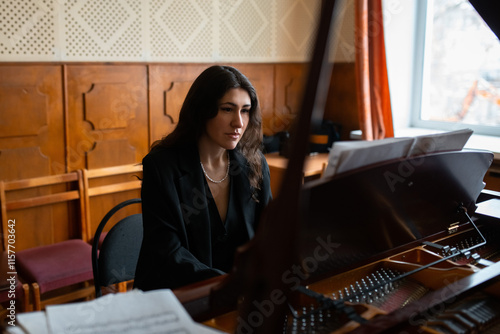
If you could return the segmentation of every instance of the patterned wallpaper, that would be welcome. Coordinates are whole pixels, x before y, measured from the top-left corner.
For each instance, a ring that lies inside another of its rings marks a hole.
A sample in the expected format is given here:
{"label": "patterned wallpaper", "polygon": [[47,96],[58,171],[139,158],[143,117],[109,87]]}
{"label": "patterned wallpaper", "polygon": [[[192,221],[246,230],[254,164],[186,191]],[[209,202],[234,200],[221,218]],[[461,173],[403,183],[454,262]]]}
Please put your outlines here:
{"label": "patterned wallpaper", "polygon": [[[176,62],[269,62],[308,61],[314,40],[314,31],[321,0],[105,0],[1,0],[0,5],[0,61],[115,61]],[[339,30],[341,47],[337,48],[336,61],[353,61],[352,47],[353,35],[352,0],[348,0],[344,10],[347,14]]]}

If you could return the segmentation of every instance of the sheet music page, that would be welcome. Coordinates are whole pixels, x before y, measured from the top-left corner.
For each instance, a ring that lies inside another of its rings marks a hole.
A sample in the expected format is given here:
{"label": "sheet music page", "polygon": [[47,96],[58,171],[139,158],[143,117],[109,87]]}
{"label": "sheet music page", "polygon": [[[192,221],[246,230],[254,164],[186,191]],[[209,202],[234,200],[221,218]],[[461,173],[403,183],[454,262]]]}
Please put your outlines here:
{"label": "sheet music page", "polygon": [[195,323],[170,289],[164,289],[146,292],[136,290],[126,293],[110,294],[88,302],[51,306],[46,307],[46,312],[50,333],[65,334],[111,334],[116,333],[124,334],[173,333],[177,334],[204,333],[222,333],[210,328]]}
{"label": "sheet music page", "polygon": [[476,213],[500,219],[500,199],[494,198],[478,203]]}
{"label": "sheet music page", "polygon": [[474,131],[467,129],[463,129],[455,131],[412,137],[404,137],[388,138],[370,141],[363,140],[345,141],[334,142],[329,154],[328,164],[322,176],[327,177],[361,167],[381,162],[401,158],[405,158],[418,155],[436,152],[451,151],[461,151]]}
{"label": "sheet music page", "polygon": [[463,149],[473,132],[470,128],[443,133],[434,134],[418,136],[415,137],[415,141],[412,147],[408,153],[408,156],[412,156],[434,152],[451,151],[458,151]]}
{"label": "sheet music page", "polygon": [[24,333],[28,334],[32,333],[43,334],[49,334],[49,331],[46,317],[45,312],[41,311],[37,311],[35,312],[31,312],[21,313],[17,315],[17,321],[18,325],[16,327],[16,331],[9,331],[8,334],[20,333]]}
{"label": "sheet music page", "polygon": [[10,326],[6,328],[4,334],[29,334],[29,333],[25,331],[19,326],[14,326],[16,327]]}
{"label": "sheet music page", "polygon": [[367,165],[387,160],[405,157],[414,142],[414,138],[400,137],[402,138],[389,138],[372,141],[344,141],[334,142],[329,154],[328,163],[323,176],[330,176]]}

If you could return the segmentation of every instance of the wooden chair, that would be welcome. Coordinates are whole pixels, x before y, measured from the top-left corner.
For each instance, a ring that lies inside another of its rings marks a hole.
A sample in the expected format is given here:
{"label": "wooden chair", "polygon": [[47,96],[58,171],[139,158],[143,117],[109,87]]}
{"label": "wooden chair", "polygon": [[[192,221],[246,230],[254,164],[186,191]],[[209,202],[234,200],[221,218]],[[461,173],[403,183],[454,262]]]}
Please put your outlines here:
{"label": "wooden chair", "polygon": [[[87,235],[92,236],[97,235],[98,239],[97,247],[100,248],[108,232],[117,222],[126,217],[136,214],[141,213],[141,206],[135,206],[124,208],[111,217],[104,228],[101,233],[96,234],[100,222],[111,209],[120,203],[132,198],[140,197],[140,191],[142,184],[142,164],[131,164],[126,165],[86,170],[83,170],[83,178],[85,193],[84,195],[85,199]],[[118,292],[126,292],[133,281],[131,281],[120,282],[114,286]],[[90,243],[93,244],[95,240],[90,239]]]}
{"label": "wooden chair", "polygon": [[[93,296],[93,288],[90,284],[93,278],[91,259],[91,246],[87,243],[88,238],[84,208],[83,183],[81,170],[69,173],[14,181],[0,181],[1,216],[3,237],[3,249],[8,250],[9,220],[20,214],[20,210],[41,210],[35,216],[38,224],[45,220],[56,219],[41,209],[49,207],[55,212],[68,212],[65,224],[72,225],[76,222],[80,230],[78,238],[74,238],[28,248],[16,252],[15,265],[21,280],[29,284],[33,297],[33,306],[35,310],[41,310],[43,306],[49,304],[66,302]],[[18,243],[24,237],[18,233],[16,237]],[[67,228],[72,231],[72,226]],[[55,215],[60,218],[61,214]],[[46,231],[52,233],[55,231]]]}

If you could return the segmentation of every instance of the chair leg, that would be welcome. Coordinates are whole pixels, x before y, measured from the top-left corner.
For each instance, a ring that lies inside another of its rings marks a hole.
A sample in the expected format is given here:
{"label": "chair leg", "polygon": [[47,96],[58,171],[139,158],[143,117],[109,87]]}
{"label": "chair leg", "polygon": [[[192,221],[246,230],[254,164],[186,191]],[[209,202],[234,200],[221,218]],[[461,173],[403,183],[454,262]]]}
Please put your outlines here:
{"label": "chair leg", "polygon": [[[85,301],[89,301],[95,298],[95,292],[93,292],[89,294],[84,298]],[[86,289],[92,286],[93,286],[89,281],[85,281],[83,284]]]}
{"label": "chair leg", "polygon": [[127,282],[120,282],[116,285],[118,285],[118,292],[124,293],[122,292],[127,292]]}
{"label": "chair leg", "polygon": [[41,309],[41,301],[39,285],[35,282],[33,283],[32,284],[33,293],[34,311],[40,311]]}
{"label": "chair leg", "polygon": [[26,312],[29,311],[29,305],[30,307],[29,298],[29,293],[30,293],[28,284],[23,283],[22,286],[22,288],[24,292],[24,297],[22,301],[22,309],[21,307],[22,312]]}

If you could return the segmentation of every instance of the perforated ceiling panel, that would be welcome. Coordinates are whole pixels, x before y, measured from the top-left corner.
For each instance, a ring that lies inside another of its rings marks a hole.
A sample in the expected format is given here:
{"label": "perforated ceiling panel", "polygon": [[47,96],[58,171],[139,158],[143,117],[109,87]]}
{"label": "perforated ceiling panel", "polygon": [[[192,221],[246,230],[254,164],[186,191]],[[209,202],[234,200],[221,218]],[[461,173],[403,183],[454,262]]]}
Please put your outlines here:
{"label": "perforated ceiling panel", "polygon": [[229,62],[233,61],[254,62],[305,61],[310,57],[320,0],[106,0],[0,0],[0,61],[127,61],[196,62]]}

